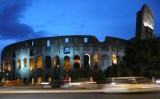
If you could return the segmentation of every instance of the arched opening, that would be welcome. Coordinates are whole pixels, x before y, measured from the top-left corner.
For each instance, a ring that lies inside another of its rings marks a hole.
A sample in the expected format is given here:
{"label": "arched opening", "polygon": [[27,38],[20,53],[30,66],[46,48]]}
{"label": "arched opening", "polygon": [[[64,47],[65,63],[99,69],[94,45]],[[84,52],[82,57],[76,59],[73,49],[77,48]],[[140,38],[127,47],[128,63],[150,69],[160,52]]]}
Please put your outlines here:
{"label": "arched opening", "polygon": [[43,60],[41,55],[39,58],[38,56],[38,62],[37,67],[38,69],[42,69],[43,65]]}
{"label": "arched opening", "polygon": [[34,84],[34,77],[30,77],[29,79],[29,83]]}
{"label": "arched opening", "polygon": [[66,71],[70,70],[70,66],[71,68],[70,63],[70,57],[69,56],[65,56],[64,59],[64,70]]}
{"label": "arched opening", "polygon": [[79,55],[75,55],[74,58],[74,69],[80,68],[80,59]]}
{"label": "arched opening", "polygon": [[8,61],[8,71],[11,72],[12,68],[11,63],[12,62]]}
{"label": "arched opening", "polygon": [[25,67],[27,67],[27,58],[24,58],[23,61]]}
{"label": "arched opening", "polygon": [[5,62],[3,60],[2,65],[2,70],[4,73],[5,69]]}
{"label": "arched opening", "polygon": [[86,69],[90,68],[90,55],[89,54],[85,54],[84,57],[84,68]]}
{"label": "arched opening", "polygon": [[18,59],[17,62],[17,68],[20,69],[21,67],[21,59]]}
{"label": "arched opening", "polygon": [[54,60],[53,64],[54,62],[54,67],[59,67],[60,65],[60,61],[58,56],[56,56],[55,55]]}
{"label": "arched opening", "polygon": [[113,54],[112,57],[112,64],[117,64],[117,59],[116,55]]}
{"label": "arched opening", "polygon": [[45,67],[49,69],[51,68],[51,57],[50,56],[46,56],[45,61]]}
{"label": "arched opening", "polygon": [[30,71],[34,70],[34,66],[35,68],[34,63],[34,58],[31,58],[30,61],[30,65],[29,69]]}
{"label": "arched opening", "polygon": [[102,58],[102,65],[101,69],[104,70],[109,66],[109,57],[107,55],[103,55]]}
{"label": "arched opening", "polygon": [[34,56],[34,52],[32,48],[30,51],[30,56]]}
{"label": "arched opening", "polygon": [[97,54],[94,54],[94,69],[97,69],[98,67],[98,63],[99,59],[98,61],[99,58]]}
{"label": "arched opening", "polygon": [[16,63],[14,59],[12,62],[13,70],[14,72],[16,68],[15,67],[15,63]]}
{"label": "arched opening", "polygon": [[29,83],[28,82],[27,78],[23,78],[23,83],[25,84]]}
{"label": "arched opening", "polygon": [[50,77],[47,73],[45,76],[45,81],[48,82],[49,82],[49,77]]}
{"label": "arched opening", "polygon": [[36,83],[41,84],[42,80],[42,77],[38,77],[38,82]]}

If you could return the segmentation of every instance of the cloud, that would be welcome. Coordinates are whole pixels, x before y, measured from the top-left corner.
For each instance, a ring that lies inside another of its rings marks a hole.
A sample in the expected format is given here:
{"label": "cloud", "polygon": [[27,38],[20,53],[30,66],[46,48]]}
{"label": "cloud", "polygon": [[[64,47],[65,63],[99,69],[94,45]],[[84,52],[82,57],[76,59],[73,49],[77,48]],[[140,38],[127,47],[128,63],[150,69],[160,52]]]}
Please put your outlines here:
{"label": "cloud", "polygon": [[18,40],[22,40],[31,38],[31,37],[36,35],[36,37],[42,37],[43,35],[43,33],[41,33],[38,35],[37,36],[37,32],[34,32],[33,27],[30,26],[26,24],[20,23],[19,19],[23,17],[23,14],[27,8],[31,4],[31,0],[0,0],[0,37],[1,41],[2,39],[6,40],[9,39]]}

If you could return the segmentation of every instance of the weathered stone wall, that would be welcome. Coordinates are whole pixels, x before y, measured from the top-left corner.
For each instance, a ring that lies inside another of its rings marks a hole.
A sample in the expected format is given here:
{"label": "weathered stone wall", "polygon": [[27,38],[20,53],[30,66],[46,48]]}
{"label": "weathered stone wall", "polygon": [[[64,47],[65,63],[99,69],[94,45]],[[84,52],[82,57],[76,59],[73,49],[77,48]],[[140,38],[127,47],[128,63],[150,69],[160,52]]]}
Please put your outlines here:
{"label": "weathered stone wall", "polygon": [[[28,40],[9,45],[9,46],[5,47],[2,52],[2,63],[3,71],[10,74],[9,77],[5,76],[6,79],[19,79],[17,78],[23,79],[25,78],[30,80],[34,77],[35,82],[38,82],[39,77],[41,77],[43,82],[44,81],[48,81],[48,78],[52,78],[54,70],[54,67],[61,66],[63,72],[66,71],[76,68],[74,63],[78,63],[79,68],[85,68],[86,65],[93,69],[97,66],[97,69],[101,69],[103,70],[112,65],[112,61],[113,55],[121,57],[124,55],[124,49],[125,51],[127,41],[126,40],[110,37],[106,37],[105,41],[103,42],[99,42],[95,36],[82,35],[84,36],[78,35],[80,36],[63,36],[53,37],[43,38]],[[31,69],[31,59],[35,60],[33,61],[34,69]],[[39,61],[40,57],[42,57],[42,63]],[[42,68],[37,67],[41,64]],[[87,62],[85,60],[89,59]],[[20,63],[20,68],[19,66]]]}

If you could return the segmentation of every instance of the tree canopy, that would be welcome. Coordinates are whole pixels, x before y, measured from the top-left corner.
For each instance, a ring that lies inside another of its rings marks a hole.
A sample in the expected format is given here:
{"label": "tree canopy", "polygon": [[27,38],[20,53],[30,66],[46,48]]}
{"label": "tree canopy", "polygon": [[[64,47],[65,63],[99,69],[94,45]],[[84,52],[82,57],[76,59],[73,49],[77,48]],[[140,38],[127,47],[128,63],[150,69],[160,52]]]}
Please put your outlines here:
{"label": "tree canopy", "polygon": [[125,67],[130,69],[134,72],[133,73],[132,75],[137,76],[145,76],[149,77],[153,76],[158,77],[160,76],[160,56],[159,58],[160,54],[160,38],[156,38],[154,39],[150,39],[142,40],[134,42],[128,42],[127,48],[125,54],[123,58],[123,65],[127,66]]}

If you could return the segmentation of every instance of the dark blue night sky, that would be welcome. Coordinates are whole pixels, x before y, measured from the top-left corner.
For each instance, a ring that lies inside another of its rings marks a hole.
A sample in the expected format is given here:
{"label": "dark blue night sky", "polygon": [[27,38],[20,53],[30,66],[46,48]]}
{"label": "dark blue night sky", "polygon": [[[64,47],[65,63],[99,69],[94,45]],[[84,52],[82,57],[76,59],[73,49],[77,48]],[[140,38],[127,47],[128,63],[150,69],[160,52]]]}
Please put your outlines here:
{"label": "dark blue night sky", "polygon": [[155,32],[159,37],[160,33],[160,0],[0,0],[0,52],[3,47],[7,45],[15,42],[24,40],[29,39],[52,36],[69,35],[93,35],[97,37],[100,41],[104,41],[105,37],[108,36],[116,37],[128,40],[129,39],[135,36],[136,18],[136,14],[141,8],[144,4],[148,4],[151,8],[154,13]]}

